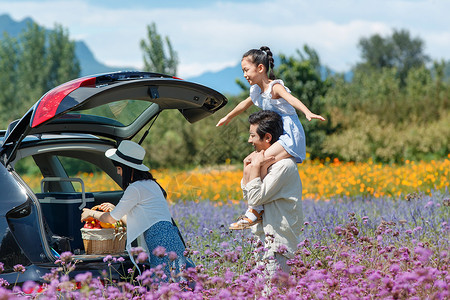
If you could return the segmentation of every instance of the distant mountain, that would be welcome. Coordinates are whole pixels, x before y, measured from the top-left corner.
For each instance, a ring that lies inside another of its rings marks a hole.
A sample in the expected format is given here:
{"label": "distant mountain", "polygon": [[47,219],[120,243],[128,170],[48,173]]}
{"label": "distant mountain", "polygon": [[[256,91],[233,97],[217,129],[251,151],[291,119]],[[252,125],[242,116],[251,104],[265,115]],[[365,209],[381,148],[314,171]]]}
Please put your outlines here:
{"label": "distant mountain", "polygon": [[134,68],[126,67],[113,67],[103,64],[96,60],[93,54],[88,47],[83,41],[76,41],[75,44],[75,53],[79,60],[81,69],[81,76],[97,74],[117,71],[124,70],[129,70]]}
{"label": "distant mountain", "polygon": [[[79,60],[81,69],[81,76],[96,74],[101,73],[112,72],[122,70],[128,70],[133,68],[127,67],[114,67],[108,66],[100,62],[96,59],[91,51],[83,41],[75,41],[75,51],[76,55]],[[2,39],[5,32],[9,35],[13,37],[17,37],[21,32],[27,28],[27,24],[31,22],[34,23],[34,21],[30,18],[26,18],[21,21],[17,22],[12,19],[8,14],[2,14],[0,17],[0,39]]]}
{"label": "distant mountain", "polygon": [[[239,61],[235,66],[225,68],[221,70],[214,72],[207,72],[195,77],[185,78],[191,81],[199,83],[215,89],[224,94],[233,95],[239,94],[242,90],[236,82],[236,78],[240,80],[249,88],[250,87],[246,80],[244,79],[242,69]],[[353,73],[349,71],[343,74],[346,80],[351,80]],[[275,56],[274,58],[275,62],[275,67],[280,65],[281,61],[279,57]],[[324,79],[327,75],[327,71],[324,66],[321,70],[321,74]],[[335,74],[334,70],[330,70],[330,74]]]}
{"label": "distant mountain", "polygon": [[2,14],[1,16],[0,14],[0,39],[3,38],[3,33],[5,32],[14,37],[18,36],[24,29],[26,29],[28,23],[34,21],[30,18],[26,18],[21,21],[17,22],[13,20],[10,16],[6,14]]}
{"label": "distant mountain", "polygon": [[[214,72],[206,72],[198,76],[194,77],[187,78],[188,80],[202,84],[215,89],[224,94],[236,95],[242,92],[242,90],[236,82],[237,78],[239,80],[247,86],[248,90],[250,86],[243,76],[242,68],[239,60],[234,66],[225,68],[221,70]],[[280,58],[276,56],[274,59],[275,66],[280,65]]]}

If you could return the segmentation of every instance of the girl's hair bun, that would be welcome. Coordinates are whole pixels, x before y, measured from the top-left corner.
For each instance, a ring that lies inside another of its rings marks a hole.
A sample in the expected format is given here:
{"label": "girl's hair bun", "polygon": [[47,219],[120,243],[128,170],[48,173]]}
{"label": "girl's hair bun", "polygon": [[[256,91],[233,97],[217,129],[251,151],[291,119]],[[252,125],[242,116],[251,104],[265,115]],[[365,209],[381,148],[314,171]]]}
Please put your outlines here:
{"label": "girl's hair bun", "polygon": [[250,57],[252,62],[256,64],[256,65],[263,64],[268,72],[268,77],[273,80],[275,79],[274,72],[273,73],[274,66],[274,62],[273,55],[269,47],[265,46],[261,46],[260,49],[252,49],[246,52],[243,56],[243,58],[248,57]]}

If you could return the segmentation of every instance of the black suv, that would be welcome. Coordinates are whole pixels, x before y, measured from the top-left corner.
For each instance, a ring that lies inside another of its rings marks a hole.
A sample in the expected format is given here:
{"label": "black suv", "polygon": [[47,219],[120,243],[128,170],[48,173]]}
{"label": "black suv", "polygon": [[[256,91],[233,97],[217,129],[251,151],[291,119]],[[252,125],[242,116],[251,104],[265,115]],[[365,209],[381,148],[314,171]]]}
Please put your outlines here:
{"label": "black suv", "polygon": [[[11,283],[18,278],[12,267],[21,263],[27,270],[19,276],[19,282],[30,280],[41,282],[43,275],[50,272],[62,251],[71,251],[80,262],[72,275],[88,271],[97,274],[106,268],[102,255],[85,255],[81,237],[80,209],[106,202],[117,203],[122,196],[121,181],[111,161],[104,156],[106,150],[119,145],[120,141],[133,138],[164,110],[176,109],[191,123],[209,116],[227,104],[227,99],[217,91],[201,85],[165,75],[145,72],[118,72],[80,78],[61,85],[49,91],[19,120],[12,122],[7,129],[0,132],[0,262],[4,262],[4,271],[0,277]],[[93,170],[104,173],[106,178],[117,183],[117,191],[97,190],[86,190],[83,179],[76,170],[67,170],[66,165],[92,166]],[[39,191],[32,190],[29,177],[19,174],[16,166],[23,160],[34,165],[41,179]],[[124,252],[122,256],[127,258],[126,265],[131,263]]]}

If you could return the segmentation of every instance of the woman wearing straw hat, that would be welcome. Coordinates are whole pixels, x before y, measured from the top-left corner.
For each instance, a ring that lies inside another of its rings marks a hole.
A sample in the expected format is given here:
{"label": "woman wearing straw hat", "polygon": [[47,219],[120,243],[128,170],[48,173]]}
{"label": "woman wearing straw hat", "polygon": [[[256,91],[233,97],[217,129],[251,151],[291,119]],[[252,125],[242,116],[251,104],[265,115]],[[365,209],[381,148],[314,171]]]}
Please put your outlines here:
{"label": "woman wearing straw hat", "polygon": [[[184,256],[185,246],[177,227],[174,225],[165,196],[165,192],[154,179],[147,166],[142,163],[146,152],[141,146],[134,142],[125,140],[120,143],[119,147],[107,150],[105,155],[112,160],[117,169],[117,173],[122,176],[122,186],[125,192],[116,207],[110,203],[104,203],[99,206],[103,211],[84,209],[81,218],[81,222],[91,217],[103,222],[114,223],[126,217],[127,233],[127,239],[126,248],[130,254],[131,244],[138,237],[144,249],[147,246],[149,257],[150,267],[154,268],[166,262],[165,272],[170,279],[170,269],[175,270],[177,274],[181,267],[187,268],[196,266],[189,259]],[[164,247],[168,256],[159,254],[160,247]],[[141,241],[143,236],[145,242]]]}

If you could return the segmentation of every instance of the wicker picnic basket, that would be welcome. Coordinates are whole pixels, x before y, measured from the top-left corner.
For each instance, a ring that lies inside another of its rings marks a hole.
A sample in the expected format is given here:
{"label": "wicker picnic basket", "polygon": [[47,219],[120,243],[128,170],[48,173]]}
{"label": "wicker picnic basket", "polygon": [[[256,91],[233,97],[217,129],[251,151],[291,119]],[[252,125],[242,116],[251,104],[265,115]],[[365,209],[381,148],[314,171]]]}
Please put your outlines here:
{"label": "wicker picnic basket", "polygon": [[96,229],[80,228],[81,232],[85,250],[86,254],[120,254],[125,251],[126,239],[126,232],[124,227],[117,228],[108,228]]}

